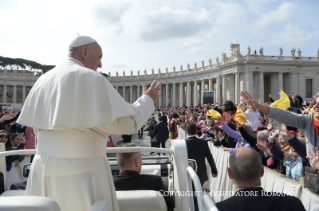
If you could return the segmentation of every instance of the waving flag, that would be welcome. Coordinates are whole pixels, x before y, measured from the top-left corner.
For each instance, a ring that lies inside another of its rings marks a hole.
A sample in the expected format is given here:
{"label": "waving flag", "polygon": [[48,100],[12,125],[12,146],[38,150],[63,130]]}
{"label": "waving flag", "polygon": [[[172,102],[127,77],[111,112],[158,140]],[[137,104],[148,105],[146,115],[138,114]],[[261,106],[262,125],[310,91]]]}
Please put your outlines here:
{"label": "waving flag", "polygon": [[290,106],[290,100],[287,94],[281,89],[280,90],[280,99],[272,103],[271,106],[283,109],[285,109],[285,110],[289,108]]}

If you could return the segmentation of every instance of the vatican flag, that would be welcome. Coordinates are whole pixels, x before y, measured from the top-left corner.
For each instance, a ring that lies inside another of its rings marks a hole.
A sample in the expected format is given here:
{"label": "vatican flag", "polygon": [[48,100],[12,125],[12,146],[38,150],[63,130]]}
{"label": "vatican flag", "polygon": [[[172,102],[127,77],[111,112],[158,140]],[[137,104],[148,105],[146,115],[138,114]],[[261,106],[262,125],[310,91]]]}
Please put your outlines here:
{"label": "vatican flag", "polygon": [[212,109],[208,111],[206,115],[212,117],[216,119],[221,119],[222,118],[221,114],[217,111],[213,109]]}
{"label": "vatican flag", "polygon": [[246,115],[245,114],[240,108],[241,107],[237,106],[237,110],[235,114],[234,120],[240,124],[240,125],[244,125],[246,123],[247,119]]}
{"label": "vatican flag", "polygon": [[285,110],[289,108],[290,106],[290,100],[287,94],[281,89],[280,90],[280,99],[272,103],[271,106],[283,109],[285,109]]}

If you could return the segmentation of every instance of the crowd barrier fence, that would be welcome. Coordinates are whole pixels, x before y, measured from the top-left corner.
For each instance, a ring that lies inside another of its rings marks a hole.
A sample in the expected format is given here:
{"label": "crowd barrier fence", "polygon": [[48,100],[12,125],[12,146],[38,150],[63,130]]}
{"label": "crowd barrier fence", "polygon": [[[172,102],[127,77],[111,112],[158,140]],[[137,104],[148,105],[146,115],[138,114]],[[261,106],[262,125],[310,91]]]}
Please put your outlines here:
{"label": "crowd barrier fence", "polygon": [[[290,195],[294,196],[300,199],[304,206],[306,210],[311,211],[317,211],[319,208],[319,195],[315,193],[304,187],[303,182],[303,178],[301,178],[300,182],[294,180],[286,177],[286,176],[279,173],[264,166],[265,171],[263,177],[261,177],[261,186],[265,191],[269,192],[273,192],[286,193]],[[213,178],[211,174],[211,170],[210,166],[206,161],[208,176],[209,180],[203,184],[203,188],[209,190],[210,190],[210,194],[215,202],[216,203],[231,197],[233,192],[235,191],[235,187],[231,181],[228,176],[227,170],[230,152],[224,151],[222,147],[215,147],[210,141],[208,144],[216,165],[218,172],[218,178]],[[178,129],[179,135],[178,139],[186,139],[187,137],[185,131],[180,128]]]}

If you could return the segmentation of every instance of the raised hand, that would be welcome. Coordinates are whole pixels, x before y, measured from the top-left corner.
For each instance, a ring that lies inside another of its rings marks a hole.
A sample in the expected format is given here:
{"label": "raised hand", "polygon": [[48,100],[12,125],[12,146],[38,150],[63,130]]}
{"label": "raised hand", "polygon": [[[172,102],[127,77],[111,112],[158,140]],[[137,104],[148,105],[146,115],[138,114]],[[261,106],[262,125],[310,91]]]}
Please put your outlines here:
{"label": "raised hand", "polygon": [[246,91],[242,91],[241,93],[240,91],[240,94],[243,98],[244,99],[241,101],[246,102],[251,106],[256,107],[256,103],[255,101],[250,94]]}
{"label": "raised hand", "polygon": [[145,88],[147,87],[143,85],[143,95],[147,95],[151,97],[155,103],[157,101],[161,94],[161,82],[157,83],[156,80],[154,80],[150,87],[148,88],[150,89]]}
{"label": "raised hand", "polygon": [[311,153],[309,150],[308,152],[309,156],[306,156],[306,157],[314,167],[318,170],[319,170],[319,151],[317,147],[316,146],[314,151],[314,148],[311,148]]}
{"label": "raised hand", "polygon": [[257,148],[264,152],[268,154],[271,154],[266,142],[258,142],[256,145]]}
{"label": "raised hand", "polygon": [[256,102],[252,97],[247,91],[243,91],[241,92],[240,93],[240,94],[243,99],[242,101],[245,102],[247,102],[249,105],[254,107],[265,114],[269,114],[269,107],[264,105],[262,105]]}
{"label": "raised hand", "polygon": [[281,124],[281,132],[278,133],[281,135],[286,136],[290,139],[294,137],[294,135],[289,132],[286,125],[282,123]]}
{"label": "raised hand", "polygon": [[[229,113],[225,112],[225,118],[227,122],[230,122],[231,121],[231,117]],[[222,118],[221,117],[221,119],[222,119]]]}

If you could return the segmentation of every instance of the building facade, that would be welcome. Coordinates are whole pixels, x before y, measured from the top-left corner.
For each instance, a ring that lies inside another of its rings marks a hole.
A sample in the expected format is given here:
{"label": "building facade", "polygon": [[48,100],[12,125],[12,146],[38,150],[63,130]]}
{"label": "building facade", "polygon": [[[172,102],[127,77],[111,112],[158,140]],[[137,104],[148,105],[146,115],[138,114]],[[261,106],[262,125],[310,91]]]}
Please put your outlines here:
{"label": "building facade", "polygon": [[168,72],[168,68],[164,73],[160,69],[156,74],[153,69],[149,75],[145,70],[143,75],[135,75],[125,76],[124,72],[122,77],[117,74],[108,78],[111,83],[124,98],[128,102],[133,103],[142,93],[142,84],[150,85],[154,79],[162,83],[162,94],[156,105],[157,107],[174,106],[185,106],[203,104],[203,92],[208,91],[215,91],[215,102],[221,104],[228,100],[230,100],[236,103],[240,103],[240,91],[247,90],[256,99],[261,103],[269,102],[269,93],[275,99],[279,98],[279,90],[282,89],[290,96],[294,91],[306,99],[311,99],[313,95],[319,91],[319,49],[315,57],[302,57],[300,48],[295,56],[295,48],[291,52],[291,56],[282,56],[282,49],[279,49],[279,56],[267,56],[263,54],[263,48],[251,55],[250,47],[248,47],[246,56],[241,55],[239,44],[231,44],[231,54],[229,57],[223,52],[221,60],[216,56],[216,63],[209,59],[207,66],[203,60],[199,66],[195,63],[192,69],[188,63],[186,70],[181,66],[179,72],[174,65],[172,72]]}
{"label": "building facade", "polygon": [[[146,69],[142,75],[139,70],[137,75],[130,74],[126,76],[124,71],[123,76],[119,76],[118,73],[114,76],[109,75],[108,79],[113,86],[126,101],[132,103],[143,94],[143,90],[142,85],[150,86],[154,79],[162,83],[162,95],[156,103],[156,107],[174,106],[172,107],[183,106],[197,105],[203,103],[203,92],[208,91],[215,91],[215,102],[222,105],[227,99],[240,104],[240,91],[247,90],[256,99],[261,103],[269,101],[269,93],[275,100],[279,98],[279,89],[283,89],[290,96],[294,91],[306,99],[311,99],[313,95],[319,91],[319,48],[315,57],[302,57],[300,49],[296,52],[293,48],[289,56],[282,56],[282,49],[279,49],[279,56],[268,56],[263,54],[263,47],[258,52],[251,53],[250,47],[247,48],[247,53],[244,57],[240,51],[240,44],[230,44],[231,54],[228,58],[226,53],[223,53],[220,60],[217,56],[214,62],[209,58],[207,65],[203,60],[200,64],[194,64],[192,68],[189,63],[184,69],[181,65],[178,71],[174,65],[173,71],[169,72],[167,67],[165,71],[157,70],[155,74],[153,68],[149,74]],[[38,77],[29,72],[9,70],[0,70],[0,102],[5,103],[23,103],[30,90]]]}

